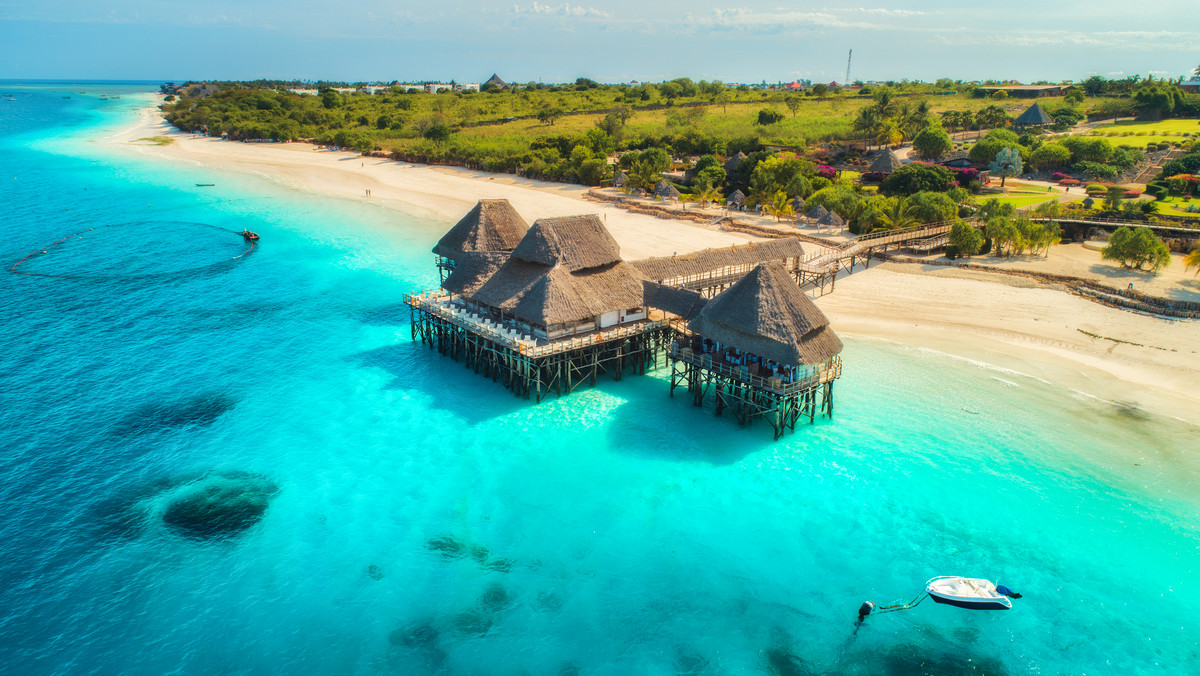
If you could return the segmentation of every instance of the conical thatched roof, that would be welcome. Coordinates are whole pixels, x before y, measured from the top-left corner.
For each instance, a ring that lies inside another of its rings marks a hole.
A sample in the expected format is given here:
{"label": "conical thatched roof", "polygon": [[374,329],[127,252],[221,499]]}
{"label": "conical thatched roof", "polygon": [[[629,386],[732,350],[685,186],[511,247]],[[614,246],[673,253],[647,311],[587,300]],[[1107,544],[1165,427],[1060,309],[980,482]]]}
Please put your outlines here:
{"label": "conical thatched roof", "polygon": [[746,195],[739,189],[733,192],[727,199],[727,203],[738,205],[742,204],[746,200]]}
{"label": "conical thatched roof", "polygon": [[1040,103],[1035,102],[1015,120],[1014,126],[1049,125],[1055,124],[1054,119],[1041,107]]}
{"label": "conical thatched roof", "polygon": [[466,253],[492,253],[513,251],[530,227],[506,199],[490,200],[481,200],[441,238],[432,251],[436,254],[457,261]]}
{"label": "conical thatched roof", "polygon": [[817,364],[828,360],[842,351],[842,342],[829,327],[828,319],[799,288],[782,266],[773,262],[760,265],[724,292],[707,302],[696,318],[689,323],[689,329],[702,336],[773,361],[791,366]]}
{"label": "conical thatched roof", "polygon": [[869,171],[875,173],[892,173],[904,165],[893,150],[888,149],[883,152],[873,161],[869,167]]}
{"label": "conical thatched roof", "polygon": [[818,205],[811,210],[804,216],[811,220],[818,220],[826,216],[829,212],[823,205]]}
{"label": "conical thatched roof", "polygon": [[484,84],[485,86],[490,84],[491,85],[502,88],[508,85],[494,73]]}
{"label": "conical thatched roof", "polygon": [[729,158],[725,163],[723,167],[729,176],[733,175],[741,161],[746,158],[745,153],[738,151],[735,155]]}
{"label": "conical thatched roof", "polygon": [[636,270],[620,259],[618,246],[597,216],[592,215],[539,219],[501,267],[472,295],[472,299],[534,324],[549,325],[585,320],[608,312],[644,306],[642,279]]}
{"label": "conical thatched roof", "polygon": [[628,179],[626,172],[620,171],[614,178],[612,183],[613,187],[618,188],[624,186]]}
{"label": "conical thatched roof", "polygon": [[793,208],[796,214],[803,213],[805,208],[806,204],[805,200],[801,197],[797,196],[793,201]]}
{"label": "conical thatched roof", "polygon": [[660,197],[674,199],[679,198],[682,194],[674,186],[664,180],[660,180],[656,185],[654,189],[654,195]]}
{"label": "conical thatched roof", "polygon": [[842,227],[845,223],[843,219],[835,212],[829,211],[816,222],[821,225],[825,225],[833,227]]}

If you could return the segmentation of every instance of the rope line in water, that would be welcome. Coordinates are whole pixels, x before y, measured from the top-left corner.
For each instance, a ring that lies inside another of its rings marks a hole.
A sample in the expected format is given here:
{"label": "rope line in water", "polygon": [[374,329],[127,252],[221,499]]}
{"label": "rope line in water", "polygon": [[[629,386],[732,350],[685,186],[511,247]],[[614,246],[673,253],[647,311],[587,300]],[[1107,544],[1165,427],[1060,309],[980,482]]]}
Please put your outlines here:
{"label": "rope line in water", "polygon": [[[192,268],[167,272],[129,275],[75,275],[28,272],[17,269],[36,254],[48,254],[50,249],[98,228],[89,228],[66,236],[47,245],[35,249],[19,260],[10,268],[10,272],[17,275],[66,279],[142,279],[198,272],[222,265],[238,261],[249,255],[256,248],[257,240],[246,240],[248,244],[247,248],[239,254],[229,259]],[[245,239],[241,232],[205,223],[187,222],[179,222],[185,224],[207,227],[234,234]],[[147,225],[147,222],[133,222],[98,226],[102,228],[123,227]]]}
{"label": "rope line in water", "polygon": [[905,603],[879,607],[874,613],[883,613],[909,609],[913,608],[920,604],[929,595],[925,592],[923,592],[912,601]]}

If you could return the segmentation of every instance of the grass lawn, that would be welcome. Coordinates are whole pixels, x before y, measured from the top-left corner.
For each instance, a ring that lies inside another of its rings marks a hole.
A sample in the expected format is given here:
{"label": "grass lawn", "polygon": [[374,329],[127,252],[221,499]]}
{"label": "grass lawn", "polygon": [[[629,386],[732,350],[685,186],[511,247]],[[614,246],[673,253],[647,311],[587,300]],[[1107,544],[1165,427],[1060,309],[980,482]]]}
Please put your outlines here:
{"label": "grass lawn", "polygon": [[1084,134],[1090,136],[1103,136],[1116,145],[1129,145],[1135,147],[1144,147],[1147,143],[1176,142],[1196,139],[1200,140],[1200,120],[1192,119],[1172,119],[1153,122],[1128,120],[1100,126]]}
{"label": "grass lawn", "polygon": [[1158,201],[1159,213],[1170,215],[1187,216],[1187,217],[1200,218],[1200,212],[1189,212],[1185,210],[1189,206],[1194,206],[1200,208],[1200,200],[1194,199],[1189,202],[1184,202],[1180,197],[1172,196],[1162,200]]}

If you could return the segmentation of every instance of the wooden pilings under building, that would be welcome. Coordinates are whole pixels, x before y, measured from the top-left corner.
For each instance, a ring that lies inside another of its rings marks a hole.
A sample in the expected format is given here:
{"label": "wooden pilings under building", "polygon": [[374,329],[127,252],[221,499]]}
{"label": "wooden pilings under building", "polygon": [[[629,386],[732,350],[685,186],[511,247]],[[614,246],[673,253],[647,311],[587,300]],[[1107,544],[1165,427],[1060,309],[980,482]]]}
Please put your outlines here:
{"label": "wooden pilings under building", "polygon": [[743,425],[759,418],[767,420],[778,438],[804,418],[833,417],[833,385],[841,373],[841,342],[797,283],[807,266],[799,240],[778,240],[629,263],[622,260],[616,242],[596,215],[538,219],[529,228],[506,201],[482,201],[441,240],[436,248],[442,288],[404,296],[410,311],[412,337],[523,397],[540,402],[550,394],[565,395],[605,377],[620,378],[670,366],[670,394],[685,386],[697,406],[705,405],[711,392],[718,416],[729,410]]}
{"label": "wooden pilings under building", "polygon": [[797,422],[807,417],[811,424],[818,415],[832,418],[834,405],[833,390],[834,381],[841,376],[841,358],[833,358],[805,380],[785,383],[781,378],[750,375],[750,370],[714,361],[713,355],[695,352],[693,348],[684,348],[675,343],[668,354],[671,364],[671,396],[677,387],[685,387],[692,396],[694,405],[704,406],[710,391],[718,417],[728,408],[740,424],[747,424],[760,417],[771,425],[776,440],[787,431],[793,431]]}
{"label": "wooden pilings under building", "polygon": [[704,303],[685,326],[677,325],[677,338],[670,349],[672,397],[677,388],[686,387],[696,406],[702,406],[711,391],[718,416],[730,409],[742,425],[761,417],[770,424],[777,439],[805,416],[812,423],[818,415],[833,417],[833,384],[841,374],[841,341],[829,327],[828,319],[804,294],[781,265],[770,263],[757,267],[721,295]]}
{"label": "wooden pilings under building", "polygon": [[625,373],[640,375],[666,364],[666,355],[673,333],[667,321],[644,320],[637,323],[538,345],[536,341],[525,340],[472,312],[449,294],[435,291],[405,297],[410,308],[412,339],[418,340],[513,391],[516,395],[540,401],[549,394],[566,395],[583,386],[593,386],[602,375],[619,381]]}

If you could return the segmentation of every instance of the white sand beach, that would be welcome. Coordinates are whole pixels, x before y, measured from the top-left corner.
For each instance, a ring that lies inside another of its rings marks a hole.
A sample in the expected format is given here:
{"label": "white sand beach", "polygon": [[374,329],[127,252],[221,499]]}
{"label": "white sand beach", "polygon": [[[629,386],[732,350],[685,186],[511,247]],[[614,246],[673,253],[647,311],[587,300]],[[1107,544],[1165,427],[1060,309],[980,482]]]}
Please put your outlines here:
{"label": "white sand beach", "polygon": [[[841,335],[894,341],[980,361],[1053,382],[1095,397],[1200,424],[1200,321],[1168,320],[1111,308],[1029,280],[991,273],[886,263],[838,280],[835,291],[815,300]],[[454,168],[430,167],[319,150],[308,144],[247,144],[197,137],[172,130],[149,105],[137,125],[107,139],[115,149],[266,177],[293,188],[341,198],[367,199],[384,206],[407,210],[419,209],[446,220],[447,228],[481,198],[508,198],[526,219],[582,213],[601,213],[628,260],[746,242],[749,237],[695,224],[635,214],[583,198],[584,188]],[[1189,275],[1173,272],[1170,280],[1154,280],[1153,292],[1177,298],[1189,297],[1195,283]],[[1094,264],[1074,246],[1062,274],[1074,274]],[[166,135],[175,141],[167,145],[132,144],[137,138]],[[1054,253],[1036,268],[1054,272]],[[869,364],[847,364],[847,368],[870,368]]]}

